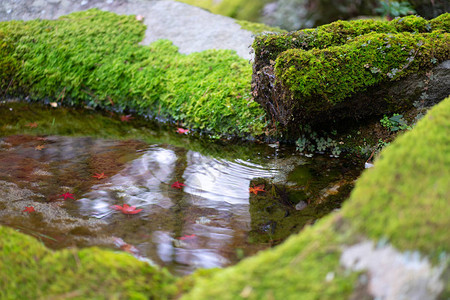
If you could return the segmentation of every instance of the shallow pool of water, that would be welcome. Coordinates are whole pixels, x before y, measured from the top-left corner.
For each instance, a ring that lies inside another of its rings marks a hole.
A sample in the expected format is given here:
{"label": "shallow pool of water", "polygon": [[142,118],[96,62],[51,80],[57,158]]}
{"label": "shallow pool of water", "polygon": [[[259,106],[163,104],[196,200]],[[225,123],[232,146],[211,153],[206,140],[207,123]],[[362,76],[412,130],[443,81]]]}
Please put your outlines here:
{"label": "shallow pool of water", "polygon": [[[137,257],[167,267],[175,274],[187,274],[198,268],[224,267],[258,251],[279,243],[291,234],[341,205],[359,171],[351,162],[323,157],[304,158],[293,150],[248,143],[244,145],[211,144],[212,154],[198,149],[186,136],[174,136],[178,146],[135,139],[109,139],[97,137],[46,135],[28,128],[25,134],[0,135],[0,224],[7,225],[34,236],[53,249],[72,247],[98,246],[126,251]],[[135,214],[124,214],[113,207],[127,204],[142,210]],[[22,120],[5,122],[0,128],[31,127]],[[249,188],[260,185],[264,191],[250,194]],[[71,118],[88,118],[74,112]],[[55,112],[52,122],[60,122],[60,118]],[[25,207],[34,207],[35,212],[24,212]],[[174,186],[175,182],[183,183],[180,189]],[[189,141],[184,148],[181,141]],[[137,128],[145,133],[148,129]]]}

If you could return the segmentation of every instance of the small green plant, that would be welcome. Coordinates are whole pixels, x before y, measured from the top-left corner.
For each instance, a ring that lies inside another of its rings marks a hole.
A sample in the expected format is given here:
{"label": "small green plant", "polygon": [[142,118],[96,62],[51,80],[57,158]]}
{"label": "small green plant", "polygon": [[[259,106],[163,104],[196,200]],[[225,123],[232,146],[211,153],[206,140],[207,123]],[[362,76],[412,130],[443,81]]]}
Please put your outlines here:
{"label": "small green plant", "polygon": [[390,142],[382,141],[384,140],[380,139],[378,140],[377,149],[381,149],[380,150],[384,148],[390,144]]}
{"label": "small green plant", "polygon": [[[296,142],[296,147],[299,152],[305,152],[312,153],[316,152],[323,153],[329,151],[334,157],[338,157],[342,151],[339,147],[337,142],[331,138],[323,135],[321,136],[311,130],[310,126],[306,125],[307,126],[300,126],[300,130],[303,134],[300,137]],[[338,133],[334,130],[332,133],[334,136]]]}
{"label": "small green plant", "polygon": [[410,125],[409,127],[407,123],[407,122],[403,117],[403,115],[399,114],[394,114],[393,116],[389,118],[388,116],[384,115],[383,119],[380,120],[381,125],[386,128],[393,132],[400,130],[411,129]]}
{"label": "small green plant", "polygon": [[385,1],[381,1],[379,2],[380,6],[374,10],[374,11],[384,17],[386,16],[390,19],[397,17],[409,15],[414,14],[416,13],[409,2],[405,1],[400,2],[396,1],[392,1],[386,0]]}

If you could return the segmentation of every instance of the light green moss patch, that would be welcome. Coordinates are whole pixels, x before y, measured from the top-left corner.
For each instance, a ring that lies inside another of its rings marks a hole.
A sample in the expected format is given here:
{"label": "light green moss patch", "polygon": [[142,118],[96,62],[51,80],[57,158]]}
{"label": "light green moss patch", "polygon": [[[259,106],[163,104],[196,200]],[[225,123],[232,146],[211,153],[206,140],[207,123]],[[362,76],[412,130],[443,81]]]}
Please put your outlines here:
{"label": "light green moss patch", "polygon": [[177,291],[174,278],[164,270],[160,270],[136,259],[125,253],[116,253],[109,251],[92,248],[80,250],[70,249],[54,252],[47,249],[35,239],[17,232],[10,228],[0,226],[0,299],[49,299],[53,297],[57,299],[150,299],[165,299],[172,298]]}
{"label": "light green moss patch", "polygon": [[288,32],[278,27],[272,27],[262,23],[258,23],[240,20],[238,20],[235,22],[242,26],[242,30],[243,29],[253,32],[254,34],[258,34],[270,32],[275,33],[279,33]]}
{"label": "light green moss patch", "polygon": [[8,70],[0,75],[0,87],[10,94],[27,95],[36,100],[48,99],[61,101],[67,105],[85,105],[119,111],[134,112],[179,122],[185,126],[212,133],[213,136],[234,135],[242,136],[262,134],[265,124],[264,120],[265,114],[258,104],[252,101],[250,93],[251,67],[246,60],[239,57],[230,50],[210,50],[189,55],[181,55],[170,41],[158,41],[148,46],[141,46],[137,43],[142,40],[145,27],[132,16],[122,16],[97,10],[72,13],[57,20],[45,20],[0,22],[0,53],[5,55],[0,61],[0,70]]}
{"label": "light green moss patch", "polygon": [[344,206],[343,213],[344,217],[359,231],[374,239],[386,238],[392,244],[401,250],[407,250],[418,249],[423,253],[436,258],[442,252],[450,253],[450,237],[447,232],[450,227],[449,210],[450,186],[450,98],[447,98],[424,117],[413,130],[401,136],[391,144],[376,162],[375,168],[368,170],[358,182],[351,196],[351,200]]}
{"label": "light green moss patch", "polygon": [[246,20],[256,22],[258,21],[261,15],[261,11],[266,3],[271,2],[268,0],[248,1],[246,0],[223,0],[219,1],[213,0],[178,0],[178,1],[203,8],[215,14],[218,14],[234,18],[241,20]]}

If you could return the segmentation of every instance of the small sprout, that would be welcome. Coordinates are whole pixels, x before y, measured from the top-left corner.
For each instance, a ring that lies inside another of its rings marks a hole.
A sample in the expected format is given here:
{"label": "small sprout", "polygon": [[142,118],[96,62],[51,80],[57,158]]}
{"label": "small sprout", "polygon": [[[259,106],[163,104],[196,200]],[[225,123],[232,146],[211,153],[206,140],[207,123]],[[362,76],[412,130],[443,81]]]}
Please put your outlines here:
{"label": "small sprout", "polygon": [[429,95],[425,92],[423,92],[420,97],[421,100],[425,100],[428,99]]}

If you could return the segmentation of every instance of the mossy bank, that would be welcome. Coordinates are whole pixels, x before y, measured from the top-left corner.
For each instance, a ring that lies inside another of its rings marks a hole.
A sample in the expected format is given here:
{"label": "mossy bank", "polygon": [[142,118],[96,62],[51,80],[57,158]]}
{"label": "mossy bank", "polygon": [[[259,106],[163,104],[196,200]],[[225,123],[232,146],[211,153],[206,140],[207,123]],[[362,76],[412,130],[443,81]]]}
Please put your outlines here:
{"label": "mossy bank", "polygon": [[169,41],[161,40],[147,46],[138,45],[144,36],[145,26],[133,16],[122,16],[94,9],[64,16],[57,20],[10,21],[0,23],[0,87],[2,94],[27,95],[33,100],[56,101],[66,105],[78,105],[112,110],[119,112],[146,115],[209,133],[214,137],[236,135],[241,137],[261,134],[265,126],[265,113],[258,104],[253,101],[250,93],[251,65],[230,50],[209,50],[182,56]]}
{"label": "mossy bank", "polygon": [[[444,14],[435,19],[428,21],[420,17],[412,16],[387,21],[375,20],[339,21],[313,29],[309,29],[283,34],[270,34],[257,37],[254,42],[255,58],[252,87],[255,100],[264,106],[273,120],[295,131],[299,122],[320,123],[341,120],[345,118],[363,118],[374,114],[400,112],[412,107],[414,100],[418,100],[422,92],[426,92],[428,87],[422,81],[430,80],[424,75],[450,57],[450,39],[449,32],[450,14]],[[424,74],[422,79],[409,86],[401,87],[397,83],[417,74]],[[437,95],[435,100],[441,100],[449,94],[445,93]],[[399,90],[393,98],[389,87]],[[407,94],[409,89],[415,92],[411,95]],[[366,91],[367,97],[360,96]]]}

